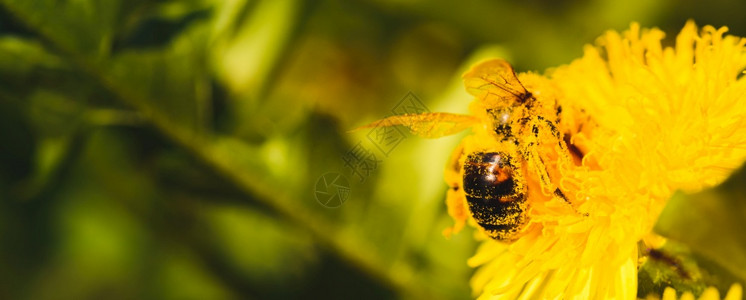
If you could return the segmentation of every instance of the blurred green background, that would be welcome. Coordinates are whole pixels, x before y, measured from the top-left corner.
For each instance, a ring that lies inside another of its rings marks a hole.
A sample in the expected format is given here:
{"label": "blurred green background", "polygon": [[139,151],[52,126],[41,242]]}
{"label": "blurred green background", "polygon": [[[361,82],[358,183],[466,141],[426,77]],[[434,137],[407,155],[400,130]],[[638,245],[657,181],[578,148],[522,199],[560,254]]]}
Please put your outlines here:
{"label": "blurred green background", "polygon": [[[472,297],[468,284],[473,271],[465,263],[477,247],[470,228],[448,240],[440,232],[452,223],[445,210],[442,167],[461,136],[426,141],[400,131],[379,150],[374,131],[346,132],[407,107],[435,111],[466,112],[470,98],[462,91],[460,75],[472,62],[485,57],[505,57],[520,71],[537,71],[568,62],[582,54],[582,46],[609,29],[624,30],[633,21],[665,30],[670,40],[690,17],[699,24],[728,25],[731,33],[746,36],[746,3],[734,1],[635,1],[589,0],[470,1],[463,3],[414,0],[274,0],[188,1],[0,0],[0,299],[283,299],[287,298],[360,299],[401,298],[460,299]],[[336,178],[338,173],[348,181],[340,186],[324,186],[323,178]],[[326,203],[327,196],[340,195],[347,201],[338,206]],[[365,165],[350,160],[365,157]]]}

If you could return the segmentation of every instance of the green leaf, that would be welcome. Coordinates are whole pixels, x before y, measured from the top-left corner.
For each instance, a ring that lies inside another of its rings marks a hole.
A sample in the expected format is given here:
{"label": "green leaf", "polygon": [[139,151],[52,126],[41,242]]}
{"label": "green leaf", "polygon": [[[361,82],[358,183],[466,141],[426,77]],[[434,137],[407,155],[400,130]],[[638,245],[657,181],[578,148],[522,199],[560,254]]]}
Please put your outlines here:
{"label": "green leaf", "polygon": [[644,298],[650,295],[654,295],[661,296],[666,287],[673,287],[678,293],[689,292],[695,295],[700,295],[706,287],[712,285],[707,276],[703,276],[702,271],[698,265],[696,257],[691,252],[688,247],[680,243],[669,240],[664,246],[658,249],[649,249],[645,248],[643,243],[640,243],[640,255],[642,262],[638,271],[638,298]]}
{"label": "green leaf", "polygon": [[656,232],[668,238],[684,244],[690,248],[694,253],[702,257],[705,263],[712,266],[710,272],[714,278],[710,280],[717,283],[722,294],[734,282],[725,282],[724,278],[734,278],[742,283],[746,283],[746,235],[743,231],[746,225],[746,188],[743,184],[746,179],[746,169],[742,168],[721,185],[715,188],[689,195],[678,193],[673,196],[661,214],[655,228]]}
{"label": "green leaf", "polygon": [[138,22],[134,28],[123,33],[114,41],[113,48],[114,53],[130,49],[150,49],[163,47],[167,45],[191,25],[196,22],[202,20],[207,20],[210,16],[210,9],[201,8],[196,10],[188,11],[180,15],[173,17],[166,15],[163,13],[145,16]]}

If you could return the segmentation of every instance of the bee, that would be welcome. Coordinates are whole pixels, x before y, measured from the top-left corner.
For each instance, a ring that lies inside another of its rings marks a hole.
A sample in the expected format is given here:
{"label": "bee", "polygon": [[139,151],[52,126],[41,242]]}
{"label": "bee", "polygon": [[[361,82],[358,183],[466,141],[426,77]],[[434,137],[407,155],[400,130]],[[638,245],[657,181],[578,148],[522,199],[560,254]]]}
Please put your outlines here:
{"label": "bee", "polygon": [[[556,183],[559,177],[558,164],[572,164],[579,154],[576,148],[568,149],[567,139],[558,128],[562,113],[562,108],[555,99],[543,97],[539,102],[536,95],[525,88],[508,62],[497,58],[477,64],[462,76],[467,92],[476,97],[470,107],[471,115],[444,113],[407,114],[389,117],[362,127],[369,128],[384,126],[406,126],[412,133],[423,137],[434,138],[452,134],[471,128],[473,133],[462,140],[453,153],[445,171],[445,179],[450,188],[446,199],[451,215],[460,214],[465,202],[471,217],[487,236],[499,241],[510,242],[518,240],[531,220],[529,212],[531,200],[536,198],[557,199],[570,205],[570,201]],[[457,222],[455,231],[464,225]]]}

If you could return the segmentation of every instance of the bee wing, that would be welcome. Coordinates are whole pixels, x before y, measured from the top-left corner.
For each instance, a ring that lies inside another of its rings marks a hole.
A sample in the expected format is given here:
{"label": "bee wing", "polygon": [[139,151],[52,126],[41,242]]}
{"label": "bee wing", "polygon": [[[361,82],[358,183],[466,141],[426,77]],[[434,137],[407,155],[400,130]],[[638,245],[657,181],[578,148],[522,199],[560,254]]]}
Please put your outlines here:
{"label": "bee wing", "polygon": [[423,113],[421,114],[410,114],[391,116],[357,128],[351,131],[352,132],[363,129],[370,128],[397,126],[403,126],[408,127],[413,134],[427,138],[435,138],[454,134],[464,130],[481,121],[477,118],[469,115],[463,115],[447,113]]}
{"label": "bee wing", "polygon": [[478,64],[462,76],[467,92],[482,100],[495,100],[504,102],[508,102],[525,100],[528,94],[528,92],[518,79],[512,66],[504,60],[498,59],[493,59]]}

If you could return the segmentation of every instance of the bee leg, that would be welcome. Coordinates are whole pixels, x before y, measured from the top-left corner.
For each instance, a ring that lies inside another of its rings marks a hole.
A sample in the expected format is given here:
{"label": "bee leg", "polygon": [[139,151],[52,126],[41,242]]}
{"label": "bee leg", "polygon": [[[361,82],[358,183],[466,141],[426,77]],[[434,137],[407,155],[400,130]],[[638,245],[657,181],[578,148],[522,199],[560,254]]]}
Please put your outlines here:
{"label": "bee leg", "polygon": [[546,166],[538,151],[537,143],[532,141],[527,145],[527,150],[524,154],[529,165],[539,176],[540,184],[543,194],[547,196],[553,196],[558,198],[569,204],[572,204],[570,202],[560,188],[553,184],[547,171]]}
{"label": "bee leg", "polygon": [[534,126],[534,132],[536,132],[540,126],[548,129],[556,140],[557,144],[559,150],[557,152],[560,164],[559,165],[560,172],[562,172],[563,168],[574,165],[572,158],[571,153],[566,144],[560,132],[556,126],[553,122],[541,116],[537,116],[538,121]]}
{"label": "bee leg", "polygon": [[453,226],[445,229],[443,232],[444,236],[449,237],[453,234],[457,233],[464,227],[465,223],[469,216],[465,196],[462,185],[463,185],[463,181],[461,173],[461,157],[464,155],[463,142],[453,152],[446,166],[444,175],[445,180],[449,187],[447,193],[446,202],[448,213],[454,220],[455,222]]}
{"label": "bee leg", "polygon": [[552,183],[545,164],[543,160],[538,152],[538,144],[535,140],[528,143],[528,144],[524,153],[524,158],[525,156],[530,168],[534,170],[539,177],[542,189],[542,193],[548,196],[555,192],[556,188]]}
{"label": "bee leg", "polygon": [[572,162],[569,153],[559,131],[556,127],[555,124],[541,116],[537,116],[537,119],[532,122],[532,134],[524,154],[531,167],[538,174],[542,188],[542,193],[548,196],[556,197],[569,204],[571,203],[559,187],[553,184],[545,163],[542,157],[539,153],[539,146],[541,139],[540,132],[548,132],[542,129],[547,129],[558,142],[559,149],[557,151],[559,162],[558,166],[560,170],[564,167],[570,166],[567,164]]}

